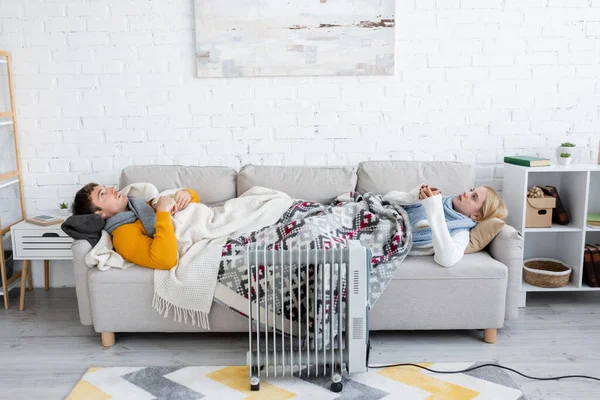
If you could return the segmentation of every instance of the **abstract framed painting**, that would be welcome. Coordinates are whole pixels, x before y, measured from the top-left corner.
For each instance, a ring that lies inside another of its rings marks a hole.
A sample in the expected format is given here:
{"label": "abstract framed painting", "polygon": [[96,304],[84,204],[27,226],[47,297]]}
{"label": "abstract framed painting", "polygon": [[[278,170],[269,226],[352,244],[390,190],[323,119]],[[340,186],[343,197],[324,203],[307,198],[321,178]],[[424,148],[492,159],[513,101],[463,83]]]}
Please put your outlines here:
{"label": "abstract framed painting", "polygon": [[395,0],[195,0],[195,20],[197,77],[258,77],[262,76],[353,75],[394,75]]}

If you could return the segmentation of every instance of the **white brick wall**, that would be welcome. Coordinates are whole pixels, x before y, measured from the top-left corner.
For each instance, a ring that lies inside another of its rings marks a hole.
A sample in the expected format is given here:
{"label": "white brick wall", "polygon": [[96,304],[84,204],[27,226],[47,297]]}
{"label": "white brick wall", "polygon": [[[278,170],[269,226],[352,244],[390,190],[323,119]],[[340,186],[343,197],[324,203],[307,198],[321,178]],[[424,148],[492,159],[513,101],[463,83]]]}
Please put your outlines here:
{"label": "white brick wall", "polygon": [[239,168],[244,163],[338,165],[373,159],[455,160],[474,163],[479,183],[501,185],[503,155],[523,152],[551,157],[560,141],[570,140],[582,147],[582,161],[595,160],[600,136],[600,0],[397,0],[396,76],[390,77],[333,77],[202,79],[195,78],[193,2],[189,0],[79,0],[0,1],[0,47],[13,53],[17,107],[29,213],[53,210],[58,200],[70,201],[76,190],[93,178],[104,184],[117,183],[120,169],[127,165],[146,163],[221,164]]}

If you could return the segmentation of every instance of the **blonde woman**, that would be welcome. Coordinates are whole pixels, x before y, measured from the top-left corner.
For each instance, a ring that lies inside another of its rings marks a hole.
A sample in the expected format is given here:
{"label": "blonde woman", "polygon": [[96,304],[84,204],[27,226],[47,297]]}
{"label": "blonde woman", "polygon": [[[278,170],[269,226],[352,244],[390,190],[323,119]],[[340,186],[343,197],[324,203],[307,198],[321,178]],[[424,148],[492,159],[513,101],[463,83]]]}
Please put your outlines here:
{"label": "blonde woman", "polygon": [[494,217],[504,219],[507,215],[507,208],[500,196],[494,189],[488,186],[477,187],[455,196],[446,196],[442,197],[441,193],[433,191],[426,183],[407,193],[391,192],[385,196],[384,200],[397,203],[403,207],[408,214],[413,233],[413,246],[409,255],[434,255],[435,262],[444,267],[452,267],[461,260],[469,244],[469,232],[477,223]]}

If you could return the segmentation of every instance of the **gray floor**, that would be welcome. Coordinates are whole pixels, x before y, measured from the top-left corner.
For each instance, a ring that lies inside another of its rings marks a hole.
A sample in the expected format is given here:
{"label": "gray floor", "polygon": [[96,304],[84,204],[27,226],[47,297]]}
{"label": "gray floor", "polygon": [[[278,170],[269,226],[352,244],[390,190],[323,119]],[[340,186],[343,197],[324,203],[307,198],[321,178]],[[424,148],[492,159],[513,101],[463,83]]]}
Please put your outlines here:
{"label": "gray floor", "polygon": [[[117,344],[109,349],[102,349],[98,335],[89,327],[81,326],[78,319],[75,289],[50,289],[50,292],[37,289],[27,294],[26,311],[18,312],[18,290],[12,291],[10,310],[0,309],[0,399],[60,399],[65,397],[86,369],[93,366],[206,365],[244,365],[248,338],[244,335],[202,334],[117,334]],[[521,309],[520,318],[499,331],[497,344],[489,345],[481,342],[482,331],[443,331],[395,332],[371,333],[373,349],[370,363],[387,363],[433,361],[496,361],[530,375],[541,376],[576,374],[600,376],[600,292],[592,293],[550,293],[530,295],[527,309]],[[600,398],[600,382],[585,380],[533,381],[511,374],[530,400],[596,399]]]}

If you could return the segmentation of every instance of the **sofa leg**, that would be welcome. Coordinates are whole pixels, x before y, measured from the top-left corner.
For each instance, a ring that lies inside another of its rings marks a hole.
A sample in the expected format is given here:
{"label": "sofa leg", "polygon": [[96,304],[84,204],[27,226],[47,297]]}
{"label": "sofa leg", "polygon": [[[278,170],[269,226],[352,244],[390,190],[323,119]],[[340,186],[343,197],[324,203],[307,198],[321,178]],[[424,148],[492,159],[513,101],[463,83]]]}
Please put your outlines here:
{"label": "sofa leg", "polygon": [[496,342],[497,334],[497,329],[493,328],[488,328],[490,329],[484,329],[484,339],[483,337],[484,342],[492,344]]}
{"label": "sofa leg", "polygon": [[114,345],[115,343],[115,334],[112,332],[102,332],[101,335],[101,341],[103,346],[106,347],[110,347]]}

